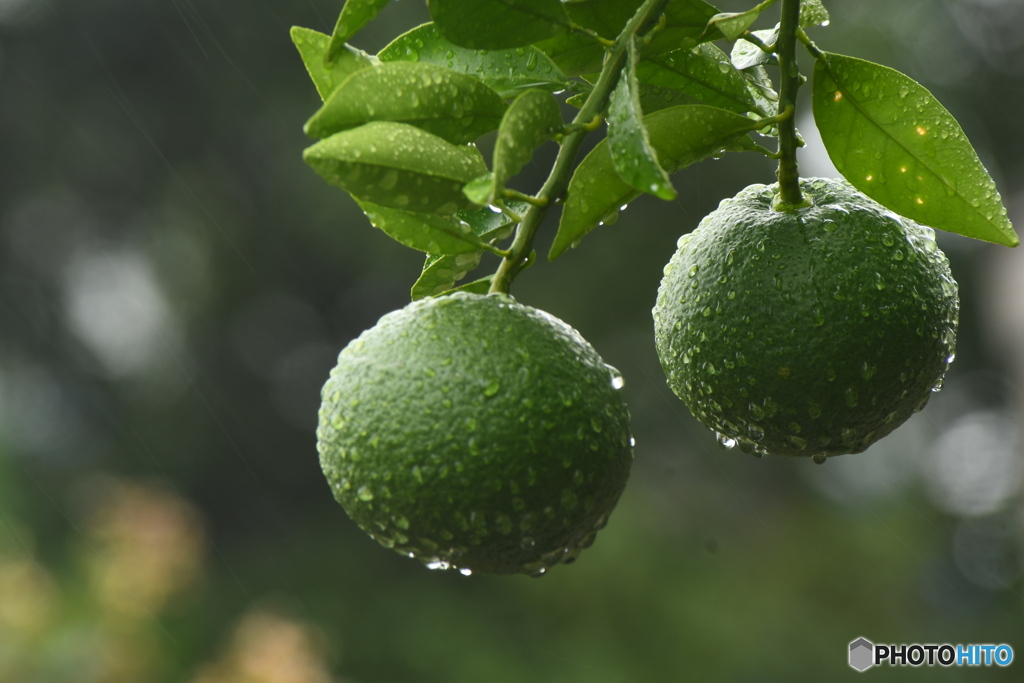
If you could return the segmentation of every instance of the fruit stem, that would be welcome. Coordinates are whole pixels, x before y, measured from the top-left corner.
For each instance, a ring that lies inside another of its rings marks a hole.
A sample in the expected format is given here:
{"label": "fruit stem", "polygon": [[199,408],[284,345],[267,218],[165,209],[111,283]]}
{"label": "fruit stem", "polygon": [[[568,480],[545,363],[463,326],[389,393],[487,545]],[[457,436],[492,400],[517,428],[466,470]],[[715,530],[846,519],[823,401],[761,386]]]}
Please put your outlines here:
{"label": "fruit stem", "polygon": [[634,36],[654,18],[662,13],[669,0],[645,0],[620,33],[605,59],[601,73],[586,101],[571,124],[572,130],[561,139],[559,152],[548,177],[517,229],[509,255],[502,260],[495,274],[489,292],[508,293],[511,282],[528,263],[534,236],[547,211],[564,193],[567,188],[581,144],[588,133],[589,124],[599,119],[607,104],[626,59],[627,49]]}
{"label": "fruit stem", "polygon": [[[780,89],[779,112],[791,107],[795,108],[801,78],[796,58],[797,34],[799,26],[800,0],[782,0],[780,32],[777,44],[780,73]],[[779,122],[779,165],[777,173],[779,184],[779,200],[775,205],[776,210],[792,211],[807,205],[799,186],[799,174],[797,162],[797,149],[800,145],[796,129],[796,118],[794,114]]]}

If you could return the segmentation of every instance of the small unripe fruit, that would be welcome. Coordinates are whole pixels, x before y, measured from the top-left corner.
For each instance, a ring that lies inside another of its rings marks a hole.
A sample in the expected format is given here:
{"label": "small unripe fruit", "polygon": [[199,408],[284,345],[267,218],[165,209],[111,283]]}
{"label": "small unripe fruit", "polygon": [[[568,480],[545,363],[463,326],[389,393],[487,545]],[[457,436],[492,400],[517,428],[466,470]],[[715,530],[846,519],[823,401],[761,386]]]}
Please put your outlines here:
{"label": "small unripe fruit", "polygon": [[801,180],[801,188],[812,205],[788,213],[772,210],[778,186],[753,185],[721,203],[692,233],[682,237],[664,275],[653,312],[657,349],[671,388],[703,424],[718,433],[720,442],[759,454],[810,456],[820,463],[829,456],[862,451],[907,420],[939,386],[954,352],[958,310],[957,287],[944,254],[936,246],[933,231],[883,208],[842,180]]}
{"label": "small unripe fruit", "polygon": [[551,315],[523,305],[508,296],[459,293],[420,300],[387,315],[342,351],[322,393],[318,445],[322,467],[337,500],[360,526],[384,546],[419,559],[430,567],[499,574],[520,572],[538,576],[557,563],[573,561],[606,522],[625,485],[633,455],[628,412],[621,394],[622,379],[575,330]]}

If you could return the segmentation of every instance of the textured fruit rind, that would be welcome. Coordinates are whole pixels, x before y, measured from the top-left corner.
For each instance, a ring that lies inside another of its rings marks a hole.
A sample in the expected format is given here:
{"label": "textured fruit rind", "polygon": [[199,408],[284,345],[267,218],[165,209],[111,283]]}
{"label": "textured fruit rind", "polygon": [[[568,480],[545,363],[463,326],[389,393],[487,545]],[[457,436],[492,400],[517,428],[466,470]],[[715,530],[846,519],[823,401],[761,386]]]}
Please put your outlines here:
{"label": "textured fruit rind", "polygon": [[633,453],[628,411],[620,392],[621,378],[575,330],[553,316],[518,303],[506,295],[455,294],[445,297],[423,299],[389,314],[343,349],[322,393],[318,441],[321,465],[336,498],[363,529],[386,547],[416,557],[433,568],[458,567],[476,572],[541,574],[554,564],[573,560],[605,523],[627,480]]}
{"label": "textured fruit rind", "polygon": [[954,355],[958,310],[957,286],[931,229],[892,213],[840,180],[804,179],[800,185],[814,205],[791,213],[771,210],[778,186],[753,185],[721,203],[692,233],[683,236],[665,271],[653,312],[657,349],[671,388],[703,424],[720,434],[721,441],[756,453],[823,457],[863,451],[922,408]]}

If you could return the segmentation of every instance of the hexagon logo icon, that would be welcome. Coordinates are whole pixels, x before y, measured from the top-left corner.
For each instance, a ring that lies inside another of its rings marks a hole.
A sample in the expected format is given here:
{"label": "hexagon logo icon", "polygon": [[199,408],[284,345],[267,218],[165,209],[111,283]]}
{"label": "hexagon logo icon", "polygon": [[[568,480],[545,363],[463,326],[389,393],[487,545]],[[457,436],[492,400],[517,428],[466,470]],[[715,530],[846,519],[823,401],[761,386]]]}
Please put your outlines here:
{"label": "hexagon logo icon", "polygon": [[862,672],[874,665],[873,656],[874,644],[863,637],[860,637],[849,644],[849,666],[860,672]]}

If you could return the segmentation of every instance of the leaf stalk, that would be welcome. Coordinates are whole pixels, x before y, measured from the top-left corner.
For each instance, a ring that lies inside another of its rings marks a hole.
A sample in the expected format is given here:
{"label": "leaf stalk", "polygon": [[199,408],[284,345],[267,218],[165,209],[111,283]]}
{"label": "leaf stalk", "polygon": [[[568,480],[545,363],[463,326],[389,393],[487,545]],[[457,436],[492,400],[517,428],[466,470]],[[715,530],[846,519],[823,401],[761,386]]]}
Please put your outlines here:
{"label": "leaf stalk", "polygon": [[489,291],[507,293],[514,278],[528,265],[534,237],[547,211],[564,193],[568,185],[580,147],[588,132],[587,125],[599,119],[607,105],[626,59],[629,43],[650,20],[663,12],[669,0],[645,0],[618,36],[606,57],[601,73],[590,94],[571,124],[573,131],[561,138],[559,151],[549,176],[536,196],[537,203],[531,205],[518,227],[508,255],[500,263],[492,281]]}

